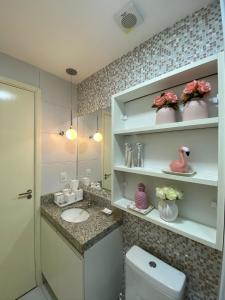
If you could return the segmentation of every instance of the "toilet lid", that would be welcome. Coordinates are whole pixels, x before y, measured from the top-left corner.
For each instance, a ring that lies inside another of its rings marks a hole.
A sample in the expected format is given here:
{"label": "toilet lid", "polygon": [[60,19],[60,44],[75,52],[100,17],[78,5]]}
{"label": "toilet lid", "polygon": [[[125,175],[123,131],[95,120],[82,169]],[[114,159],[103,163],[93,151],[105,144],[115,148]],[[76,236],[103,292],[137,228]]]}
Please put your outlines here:
{"label": "toilet lid", "polygon": [[151,284],[162,293],[174,299],[179,299],[183,292],[185,284],[186,278],[185,274],[165,263],[156,257],[150,254],[137,246],[133,246],[126,254],[126,262],[132,269],[140,274],[147,281]]}

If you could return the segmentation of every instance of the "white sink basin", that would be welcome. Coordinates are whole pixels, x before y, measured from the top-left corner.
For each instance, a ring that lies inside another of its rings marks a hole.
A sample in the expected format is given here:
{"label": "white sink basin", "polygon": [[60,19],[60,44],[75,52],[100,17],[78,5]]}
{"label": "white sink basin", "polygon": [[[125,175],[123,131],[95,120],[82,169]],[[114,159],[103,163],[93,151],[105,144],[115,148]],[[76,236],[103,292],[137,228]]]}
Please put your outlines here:
{"label": "white sink basin", "polygon": [[78,208],[70,208],[72,209],[68,209],[62,212],[61,217],[64,220],[68,222],[77,223],[79,223],[85,221],[89,218],[89,214],[86,210]]}

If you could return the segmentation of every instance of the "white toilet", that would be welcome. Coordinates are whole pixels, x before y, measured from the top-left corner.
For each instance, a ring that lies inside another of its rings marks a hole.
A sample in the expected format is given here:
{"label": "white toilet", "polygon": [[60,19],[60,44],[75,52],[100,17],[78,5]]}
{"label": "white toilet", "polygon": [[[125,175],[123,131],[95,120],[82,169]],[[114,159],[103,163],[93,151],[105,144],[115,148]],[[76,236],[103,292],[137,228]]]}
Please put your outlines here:
{"label": "white toilet", "polygon": [[186,278],[185,274],[174,268],[165,263],[137,246],[133,246],[126,254],[126,300],[182,300],[184,292]]}

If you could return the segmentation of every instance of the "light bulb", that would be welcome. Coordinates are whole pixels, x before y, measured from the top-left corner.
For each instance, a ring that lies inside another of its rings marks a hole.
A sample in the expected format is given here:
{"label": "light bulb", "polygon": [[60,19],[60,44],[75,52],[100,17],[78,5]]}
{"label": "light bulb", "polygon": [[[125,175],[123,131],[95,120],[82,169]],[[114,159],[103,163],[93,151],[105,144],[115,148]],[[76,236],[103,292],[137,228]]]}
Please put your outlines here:
{"label": "light bulb", "polygon": [[97,132],[93,135],[93,139],[97,142],[101,142],[103,138],[102,134],[99,132]]}
{"label": "light bulb", "polygon": [[71,127],[66,131],[66,135],[67,139],[71,140],[75,140],[77,137],[77,132]]}

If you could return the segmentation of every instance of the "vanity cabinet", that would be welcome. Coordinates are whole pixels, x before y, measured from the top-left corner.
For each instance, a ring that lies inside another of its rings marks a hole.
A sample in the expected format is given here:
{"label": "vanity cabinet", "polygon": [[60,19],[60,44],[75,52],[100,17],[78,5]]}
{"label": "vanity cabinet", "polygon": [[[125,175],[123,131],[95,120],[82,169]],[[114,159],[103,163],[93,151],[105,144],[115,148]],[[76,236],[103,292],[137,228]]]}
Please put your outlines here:
{"label": "vanity cabinet", "polygon": [[81,255],[49,222],[42,218],[41,221],[41,257],[42,273],[56,296],[58,300],[98,300],[102,299],[113,300],[117,299],[122,288],[123,259],[122,252],[122,242],[120,228],[114,230],[95,244]]}

